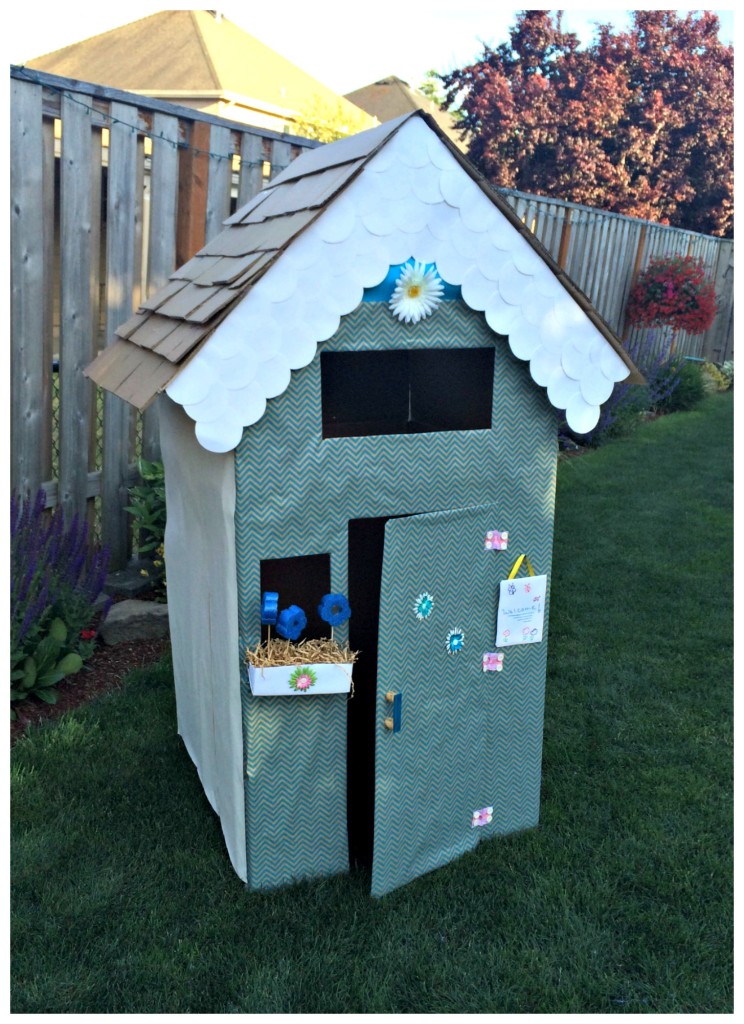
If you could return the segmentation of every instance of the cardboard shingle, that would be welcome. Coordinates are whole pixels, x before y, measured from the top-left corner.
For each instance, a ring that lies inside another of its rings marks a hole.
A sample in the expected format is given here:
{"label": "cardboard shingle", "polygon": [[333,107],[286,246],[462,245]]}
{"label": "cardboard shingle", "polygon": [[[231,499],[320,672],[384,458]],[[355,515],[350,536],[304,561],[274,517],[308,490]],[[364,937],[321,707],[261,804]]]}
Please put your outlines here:
{"label": "cardboard shingle", "polygon": [[[231,218],[228,226],[183,267],[176,271],[167,285],[143,304],[143,310],[123,326],[134,344],[130,348],[144,353],[149,349],[181,367],[184,358],[191,357],[287,247],[347,188],[384,144],[412,118],[421,118],[438,136],[460,166],[540,258],[628,367],[630,383],[644,382],[616,335],[520,219],[503,197],[495,193],[428,116],[418,110],[365,133],[304,153],[276,178],[260,203],[253,201]],[[199,325],[197,330],[175,330],[187,320]],[[145,384],[138,376],[138,401],[143,399]],[[152,387],[159,388],[162,372],[154,375]],[[136,357],[127,349],[127,366]],[[172,331],[166,327],[169,317],[174,325]],[[263,219],[251,223],[252,215]],[[109,382],[114,377],[107,371]]]}

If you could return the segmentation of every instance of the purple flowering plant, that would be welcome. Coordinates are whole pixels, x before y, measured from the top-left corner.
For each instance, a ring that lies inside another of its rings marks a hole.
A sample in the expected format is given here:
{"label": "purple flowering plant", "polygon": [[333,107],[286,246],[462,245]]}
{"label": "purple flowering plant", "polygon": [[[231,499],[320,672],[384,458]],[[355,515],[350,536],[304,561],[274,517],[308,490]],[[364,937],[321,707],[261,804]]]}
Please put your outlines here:
{"label": "purple flowering plant", "polygon": [[[58,507],[50,514],[45,511],[46,497],[42,489],[34,498],[11,495],[11,716],[14,703],[33,694],[48,703],[56,703],[56,683],[79,670],[92,653],[95,645],[95,633],[90,629],[95,603],[103,590],[110,556],[105,549],[89,555],[87,522],[75,516],[66,527],[62,510]],[[104,606],[103,615],[108,611],[110,601]]]}
{"label": "purple flowering plant", "polygon": [[646,385],[636,385],[623,382],[616,384],[609,399],[602,405],[598,422],[591,432],[581,435],[573,433],[563,421],[559,427],[559,443],[563,449],[575,448],[578,444],[597,448],[608,440],[626,433],[639,422],[643,414],[649,412],[660,412],[666,409],[683,373],[685,360],[670,355],[670,338],[664,333],[657,339],[656,330],[652,330],[647,335],[627,345],[628,355],[646,379]]}

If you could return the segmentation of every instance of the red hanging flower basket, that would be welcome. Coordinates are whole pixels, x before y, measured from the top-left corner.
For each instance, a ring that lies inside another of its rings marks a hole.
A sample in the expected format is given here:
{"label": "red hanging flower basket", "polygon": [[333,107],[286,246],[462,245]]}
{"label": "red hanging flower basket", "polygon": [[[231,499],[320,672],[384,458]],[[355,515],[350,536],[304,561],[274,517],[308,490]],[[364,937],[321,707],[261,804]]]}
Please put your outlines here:
{"label": "red hanging flower basket", "polygon": [[630,294],[627,306],[627,318],[629,324],[640,327],[669,326],[676,330],[684,330],[694,334],[704,333],[712,325],[717,309],[717,303],[714,284],[706,279],[702,260],[691,257],[676,256],[652,260],[639,277]]}

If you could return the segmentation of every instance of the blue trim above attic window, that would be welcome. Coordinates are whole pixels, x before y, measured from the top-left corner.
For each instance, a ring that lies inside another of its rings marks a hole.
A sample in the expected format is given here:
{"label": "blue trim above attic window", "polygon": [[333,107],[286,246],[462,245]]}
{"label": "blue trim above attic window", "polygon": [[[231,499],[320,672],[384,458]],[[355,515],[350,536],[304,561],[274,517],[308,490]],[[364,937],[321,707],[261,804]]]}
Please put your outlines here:
{"label": "blue trim above attic window", "polygon": [[[415,259],[411,258],[405,263],[392,265],[383,281],[374,287],[364,289],[363,301],[370,302],[388,302],[392,296],[395,286],[403,268],[407,265],[413,265]],[[442,279],[444,288],[442,300],[453,300],[461,298],[461,287],[449,284]],[[427,271],[432,268],[436,271],[436,263],[429,263],[424,265]]]}

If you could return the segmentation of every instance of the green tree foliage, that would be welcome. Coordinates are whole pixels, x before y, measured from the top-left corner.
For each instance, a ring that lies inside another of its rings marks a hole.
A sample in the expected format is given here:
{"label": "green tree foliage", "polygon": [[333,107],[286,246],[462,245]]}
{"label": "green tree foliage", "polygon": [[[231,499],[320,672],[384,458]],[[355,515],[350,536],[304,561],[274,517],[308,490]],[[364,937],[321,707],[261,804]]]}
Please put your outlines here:
{"label": "green tree foliage", "polygon": [[343,103],[340,98],[335,104],[326,102],[315,94],[297,115],[289,129],[294,134],[326,143],[355,134],[371,127],[374,123],[373,119],[363,111],[350,103]]}
{"label": "green tree foliage", "polygon": [[495,185],[569,200],[706,233],[729,236],[733,229],[733,48],[718,40],[719,20],[711,11],[693,12],[680,18],[675,11],[634,10],[631,30],[617,33],[610,24],[599,26],[593,45],[581,50],[577,35],[562,31],[560,18],[547,11],[520,11],[508,42],[485,48],[476,63],[440,76],[448,104],[456,103],[463,112],[462,125],[471,135],[469,157]]}

